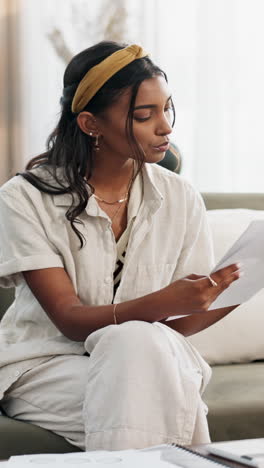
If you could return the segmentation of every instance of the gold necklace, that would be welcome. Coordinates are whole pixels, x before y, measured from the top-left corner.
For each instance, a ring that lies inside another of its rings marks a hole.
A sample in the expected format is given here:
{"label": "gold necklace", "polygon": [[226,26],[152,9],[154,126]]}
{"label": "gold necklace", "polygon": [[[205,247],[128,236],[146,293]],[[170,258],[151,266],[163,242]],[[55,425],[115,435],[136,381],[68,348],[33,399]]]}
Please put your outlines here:
{"label": "gold necklace", "polygon": [[104,203],[108,205],[113,205],[118,203],[120,204],[127,200],[128,198],[128,192],[126,192],[125,197],[126,198],[122,198],[113,202],[109,202],[105,200],[94,194],[94,197],[99,201]]}
{"label": "gold necklace", "polygon": [[[111,220],[112,225],[113,223],[113,221],[116,217],[120,210],[122,206],[122,202],[119,202],[119,205],[116,211],[115,211],[113,216],[111,217],[108,213],[108,215]],[[125,200],[124,198],[122,201],[127,201],[129,197],[128,195]],[[107,203],[112,205],[115,203]],[[101,201],[104,202],[104,200]],[[128,193],[129,195],[129,192]],[[100,199],[99,200],[100,202]]]}
{"label": "gold necklace", "polygon": [[109,216],[111,220],[112,225],[113,223],[113,221],[119,212],[122,206],[123,201],[124,202],[127,202],[128,198],[129,198],[133,180],[134,178],[134,163],[133,165],[133,173],[131,179],[130,179],[127,191],[125,195],[125,198],[117,200],[118,201],[112,202],[108,202],[105,200],[93,194],[96,199],[100,202],[104,203],[108,205],[113,205],[117,203],[119,204],[118,208],[117,209],[112,217]]}
{"label": "gold necklace", "polygon": [[111,224],[113,224],[113,221],[117,215],[121,208],[122,204],[119,204],[119,205],[115,213],[114,212],[114,216],[110,217],[111,221]]}
{"label": "gold necklace", "polygon": [[129,182],[127,191],[125,194],[124,198],[119,199],[113,202],[110,202],[103,199],[97,195],[93,193],[94,198],[95,198],[100,202],[104,203],[108,205],[121,204],[126,201],[128,200],[129,194],[134,176],[135,167],[135,163],[133,160],[133,171],[132,176]]}

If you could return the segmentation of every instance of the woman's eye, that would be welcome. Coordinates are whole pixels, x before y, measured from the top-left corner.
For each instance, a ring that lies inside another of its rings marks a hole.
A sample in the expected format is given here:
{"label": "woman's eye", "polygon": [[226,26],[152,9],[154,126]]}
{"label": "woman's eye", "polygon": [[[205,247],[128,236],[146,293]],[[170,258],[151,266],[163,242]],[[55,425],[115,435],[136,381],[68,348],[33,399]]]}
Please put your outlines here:
{"label": "woman's eye", "polygon": [[143,122],[149,119],[150,117],[150,115],[142,116],[134,115],[134,118],[136,121]]}

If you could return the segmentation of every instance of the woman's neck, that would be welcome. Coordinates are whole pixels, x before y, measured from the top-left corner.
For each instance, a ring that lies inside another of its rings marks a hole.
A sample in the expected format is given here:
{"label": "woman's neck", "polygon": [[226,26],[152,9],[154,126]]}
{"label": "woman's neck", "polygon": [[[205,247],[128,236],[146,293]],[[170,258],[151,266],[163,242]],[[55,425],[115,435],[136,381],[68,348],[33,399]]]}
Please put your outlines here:
{"label": "woman's neck", "polygon": [[98,158],[94,167],[92,176],[88,181],[89,185],[90,185],[94,188],[95,194],[99,194],[101,196],[109,197],[118,199],[122,197],[128,190],[135,173],[135,167],[134,160],[130,159],[126,160],[121,166],[120,161],[115,164],[115,161],[111,161],[111,164],[106,164],[99,158]]}

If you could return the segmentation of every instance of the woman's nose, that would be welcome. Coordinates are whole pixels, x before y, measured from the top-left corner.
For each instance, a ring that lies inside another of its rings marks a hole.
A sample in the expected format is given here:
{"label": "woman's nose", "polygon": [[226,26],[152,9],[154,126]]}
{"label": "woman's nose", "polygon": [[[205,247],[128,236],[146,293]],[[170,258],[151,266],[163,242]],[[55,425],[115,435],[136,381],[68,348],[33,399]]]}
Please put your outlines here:
{"label": "woman's nose", "polygon": [[172,134],[172,126],[170,121],[166,115],[163,115],[159,121],[159,123],[157,129],[157,134],[160,135],[169,135],[171,132]]}

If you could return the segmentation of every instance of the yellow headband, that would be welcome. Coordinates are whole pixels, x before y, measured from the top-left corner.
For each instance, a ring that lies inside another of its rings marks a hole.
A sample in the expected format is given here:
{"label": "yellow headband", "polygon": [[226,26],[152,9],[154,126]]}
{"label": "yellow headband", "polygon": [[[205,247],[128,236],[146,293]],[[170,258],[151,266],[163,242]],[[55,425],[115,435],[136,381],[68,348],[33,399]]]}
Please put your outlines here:
{"label": "yellow headband", "polygon": [[83,109],[102,86],[116,73],[134,60],[144,57],[148,55],[140,46],[134,44],[125,48],[115,52],[109,56],[100,63],[89,70],[79,84],[76,91],[73,99],[71,108],[73,113],[78,113]]}

